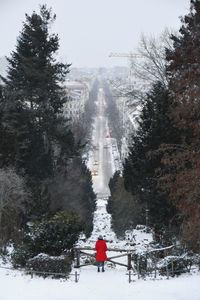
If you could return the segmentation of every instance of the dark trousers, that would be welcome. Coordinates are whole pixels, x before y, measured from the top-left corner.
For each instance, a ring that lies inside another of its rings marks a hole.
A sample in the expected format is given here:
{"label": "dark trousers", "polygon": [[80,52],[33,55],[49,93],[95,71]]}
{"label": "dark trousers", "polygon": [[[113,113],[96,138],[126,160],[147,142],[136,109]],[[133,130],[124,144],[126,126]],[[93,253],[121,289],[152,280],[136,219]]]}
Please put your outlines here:
{"label": "dark trousers", "polygon": [[96,262],[98,269],[98,271],[100,271],[100,267],[101,267],[103,272],[104,270],[104,261],[97,261],[97,264]]}

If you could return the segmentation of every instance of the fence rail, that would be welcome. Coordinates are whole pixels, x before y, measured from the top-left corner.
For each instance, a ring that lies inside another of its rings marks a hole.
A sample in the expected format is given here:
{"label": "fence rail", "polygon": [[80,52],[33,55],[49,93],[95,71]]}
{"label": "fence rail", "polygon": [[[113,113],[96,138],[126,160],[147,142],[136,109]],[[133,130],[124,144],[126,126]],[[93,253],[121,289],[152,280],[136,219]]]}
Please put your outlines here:
{"label": "fence rail", "polygon": [[[150,271],[148,271],[143,274],[140,273],[139,270],[136,269],[136,270],[132,272],[130,269],[126,275],[130,276],[129,277],[129,283],[134,281],[136,280],[132,280],[133,275],[134,276],[137,276],[137,279],[145,279],[147,278],[155,280],[159,277],[162,280],[164,276],[168,281],[171,275],[171,277],[174,277],[175,275],[175,273],[167,268],[167,265],[166,268],[166,274],[165,276],[160,274],[159,271],[161,270],[158,268],[153,269]],[[195,267],[191,267],[190,270],[186,271],[189,273],[192,270],[197,270],[197,268]],[[183,269],[178,269],[175,271],[180,271],[178,272],[183,273],[182,270]]]}
{"label": "fence rail", "polygon": [[[131,254],[130,250],[124,249],[122,249],[108,248],[108,251],[117,252],[126,252],[126,253],[110,257],[106,260],[108,261],[115,264],[126,267],[128,270],[132,269],[131,260]],[[84,266],[93,265],[95,264],[92,262],[90,263],[80,264],[80,260],[81,254],[83,254],[87,256],[95,258],[95,253],[88,253],[84,251],[90,250],[95,251],[95,248],[89,247],[85,247],[83,248],[79,247],[75,247],[74,250],[76,261],[75,268],[79,268]],[[124,257],[122,256],[127,256],[127,264],[121,263],[117,261],[112,260],[120,257]]]}
{"label": "fence rail", "polygon": [[[140,261],[141,257],[145,258],[147,263],[147,255],[153,255],[157,255],[158,252],[163,253],[168,257],[168,252],[174,248],[174,244],[166,247],[161,248],[153,249],[146,251],[141,255],[138,255],[138,260],[137,257],[132,267],[133,260],[132,262],[132,255],[135,254],[137,255],[133,249],[108,248],[108,251],[116,252],[120,252],[122,253],[115,256],[109,257],[107,261],[127,268],[128,272],[127,274],[129,279],[129,283],[133,281],[132,279],[134,275],[138,279],[143,278],[147,278],[149,277],[154,280],[160,278],[164,278],[169,279],[170,275],[173,277],[182,273],[189,273],[193,269],[197,269],[195,267],[195,263],[191,264],[192,263],[183,263],[182,267],[179,268],[176,264],[176,261],[171,260],[165,264],[159,266],[159,261],[152,261],[151,266],[146,265],[145,261]],[[87,253],[86,250],[95,251],[95,248],[89,247],[74,247],[75,261],[75,268],[78,268],[91,265],[95,265],[95,262],[93,261],[81,264],[80,261],[81,255],[85,255],[90,257],[95,258],[95,253]],[[127,256],[127,264],[116,261],[113,260],[123,256]],[[200,263],[199,265],[199,272],[200,270]]]}
{"label": "fence rail", "polygon": [[4,269],[12,271],[20,271],[31,275],[31,278],[33,278],[34,274],[50,275],[55,276],[60,276],[68,278],[68,277],[73,276],[74,276],[76,284],[78,282],[80,274],[76,271],[74,272],[76,273],[65,274],[67,273],[57,272],[49,272],[33,270],[20,268],[21,269],[14,269],[16,268],[1,266],[0,264],[0,269]]}
{"label": "fence rail", "polygon": [[[133,277],[137,277],[138,280],[141,279],[147,278],[155,280],[159,277],[163,279],[164,276],[168,281],[170,277],[170,276],[174,277],[174,269],[170,270],[169,270],[168,266],[164,267],[166,268],[166,276],[160,275],[159,273],[160,269],[155,266],[155,268],[153,268],[149,271],[144,272],[142,275],[138,268],[134,269],[135,268],[130,269],[126,275],[128,275],[128,282],[130,283],[134,281]],[[79,281],[80,274],[76,271],[73,273],[68,274],[64,273],[49,272],[37,271],[30,270],[19,268],[21,269],[14,269],[16,268],[1,266],[0,264],[0,269],[4,269],[14,271],[21,271],[27,273],[31,275],[31,278],[33,278],[33,275],[36,274],[51,275],[67,277],[74,276],[74,279],[76,283]],[[188,271],[188,273],[192,270],[197,270],[197,268],[195,267],[191,267]],[[80,267],[83,266],[90,265],[92,264],[83,264],[85,265],[80,265]],[[180,271],[181,274],[182,269],[176,269],[176,271]],[[120,265],[126,266],[127,268],[127,265],[121,264]]]}
{"label": "fence rail", "polygon": [[[128,249],[112,248],[108,248],[108,251],[119,252],[128,252],[130,253],[136,251],[133,249]],[[82,251],[87,250],[91,250],[95,251],[95,248],[93,247],[74,247],[74,250],[82,250],[80,251],[84,250]]]}

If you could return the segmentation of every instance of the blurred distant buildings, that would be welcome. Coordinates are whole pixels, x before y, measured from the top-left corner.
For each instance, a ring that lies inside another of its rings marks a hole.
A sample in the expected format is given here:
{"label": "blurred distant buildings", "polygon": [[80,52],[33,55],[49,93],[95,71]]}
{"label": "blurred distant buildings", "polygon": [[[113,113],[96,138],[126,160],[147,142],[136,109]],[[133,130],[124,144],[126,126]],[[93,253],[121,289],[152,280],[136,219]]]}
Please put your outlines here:
{"label": "blurred distant buildings", "polygon": [[64,114],[67,119],[72,123],[78,121],[82,116],[84,114],[85,106],[86,101],[89,99],[90,84],[89,81],[78,81],[72,80],[74,81],[67,81],[65,84],[65,88],[67,100],[64,105]]}

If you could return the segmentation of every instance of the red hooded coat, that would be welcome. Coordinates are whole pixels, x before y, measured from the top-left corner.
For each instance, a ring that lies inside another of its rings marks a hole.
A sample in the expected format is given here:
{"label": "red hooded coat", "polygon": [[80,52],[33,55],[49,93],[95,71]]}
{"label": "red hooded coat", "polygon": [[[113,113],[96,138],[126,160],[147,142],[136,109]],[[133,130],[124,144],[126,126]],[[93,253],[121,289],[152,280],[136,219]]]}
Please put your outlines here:
{"label": "red hooded coat", "polygon": [[107,246],[105,241],[103,240],[98,240],[96,243],[95,247],[96,251],[96,261],[102,262],[107,260],[106,252],[107,250]]}

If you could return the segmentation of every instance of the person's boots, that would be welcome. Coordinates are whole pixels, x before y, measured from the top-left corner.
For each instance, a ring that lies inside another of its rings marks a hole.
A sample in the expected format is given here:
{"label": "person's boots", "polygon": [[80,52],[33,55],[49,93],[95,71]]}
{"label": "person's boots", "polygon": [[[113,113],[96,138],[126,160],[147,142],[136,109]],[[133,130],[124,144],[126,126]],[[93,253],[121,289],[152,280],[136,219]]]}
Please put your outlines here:
{"label": "person's boots", "polygon": [[100,272],[100,268],[98,266],[98,272]]}
{"label": "person's boots", "polygon": [[105,272],[104,268],[102,268],[102,272]]}

